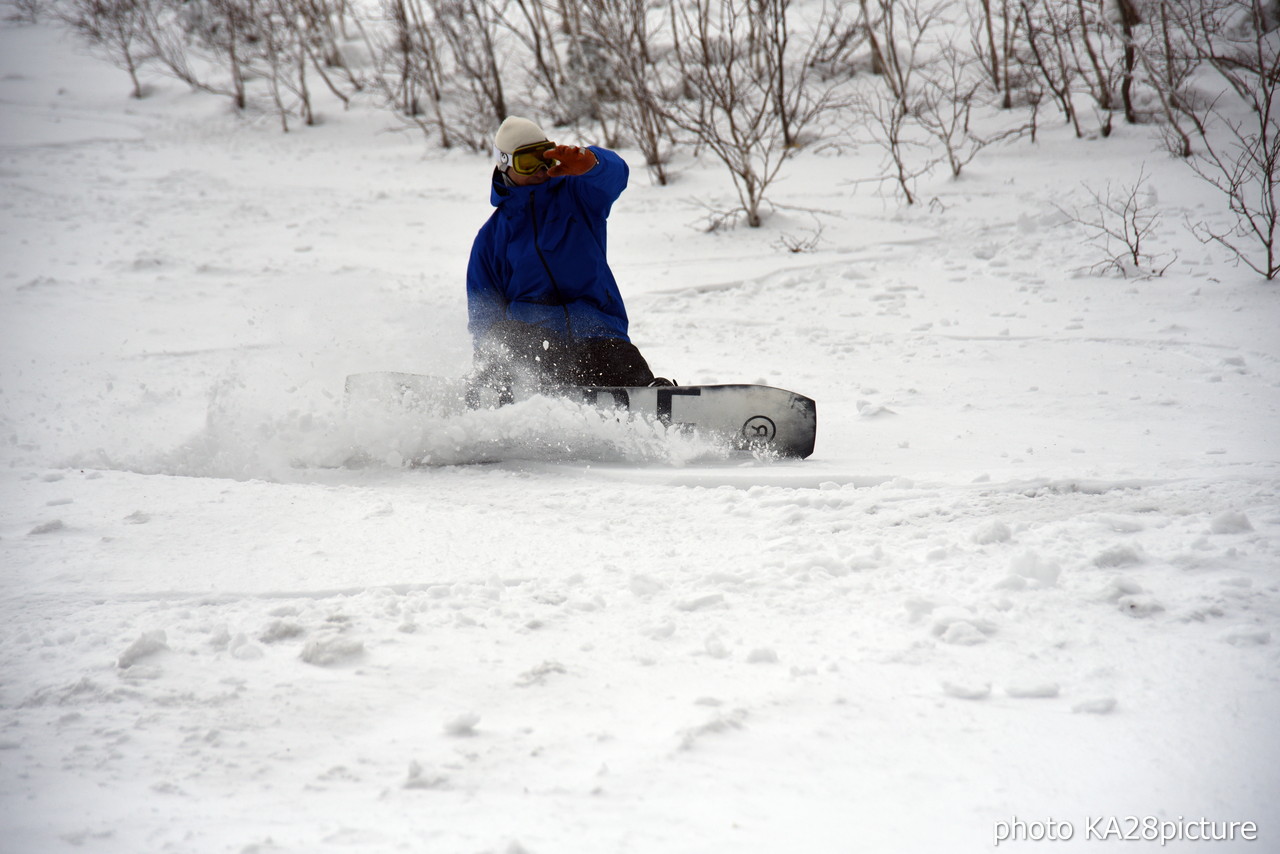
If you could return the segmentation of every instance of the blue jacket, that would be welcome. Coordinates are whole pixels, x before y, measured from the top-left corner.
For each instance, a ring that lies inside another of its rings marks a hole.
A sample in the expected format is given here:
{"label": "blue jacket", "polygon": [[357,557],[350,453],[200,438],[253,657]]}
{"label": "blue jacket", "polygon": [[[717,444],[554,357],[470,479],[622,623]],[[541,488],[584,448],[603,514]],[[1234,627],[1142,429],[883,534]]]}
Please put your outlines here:
{"label": "blue jacket", "polygon": [[504,319],[536,324],[564,338],[628,338],[628,320],[619,289],[606,260],[606,220],[612,205],[627,185],[629,168],[615,152],[592,146],[598,162],[587,174],[573,177],[557,177],[535,186],[507,186],[501,174],[495,171],[490,198],[496,209],[474,239],[467,275],[469,331],[478,342],[493,324]]}

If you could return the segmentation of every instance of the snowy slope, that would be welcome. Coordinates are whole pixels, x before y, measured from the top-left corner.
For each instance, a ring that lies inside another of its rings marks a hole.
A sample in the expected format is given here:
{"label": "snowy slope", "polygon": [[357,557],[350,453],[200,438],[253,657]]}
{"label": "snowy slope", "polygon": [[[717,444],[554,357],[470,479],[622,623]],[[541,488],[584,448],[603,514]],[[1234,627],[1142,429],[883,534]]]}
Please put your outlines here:
{"label": "snowy slope", "polygon": [[[1257,823],[1258,842],[1138,844],[1144,851],[1273,850],[1280,835],[1280,655],[1280,293],[1186,234],[1183,219],[1222,221],[1224,206],[1142,128],[1083,142],[1058,129],[978,159],[959,182],[933,180],[914,210],[852,182],[878,173],[874,150],[800,154],[773,195],[781,204],[827,211],[816,250],[793,255],[778,240],[815,228],[809,215],[780,211],[765,230],[701,234],[699,203],[727,193],[715,164],[681,162],[673,187],[651,187],[639,163],[612,219],[611,250],[640,346],[658,371],[686,383],[759,381],[797,390],[819,401],[819,448],[806,462],[731,459],[710,444],[612,425],[547,400],[455,424],[355,423],[342,411],[342,378],[367,369],[463,374],[470,364],[461,283],[470,239],[489,211],[483,158],[429,150],[374,111],[329,109],[322,125],[283,136],[272,120],[229,116],[224,103],[157,79],[152,98],[130,102],[124,76],[92,61],[52,28],[0,27],[0,448],[0,849],[17,853],[114,852],[964,852],[992,850],[999,821],[1072,823],[1071,851],[1117,844],[1085,837],[1107,817]],[[1087,202],[1085,186],[1132,183],[1143,164],[1163,217],[1158,250],[1179,258],[1160,279],[1091,277],[1100,252],[1056,207]],[[398,460],[426,449],[477,459],[497,445],[513,459],[503,464],[404,468]],[[344,466],[356,450],[380,463]]]}

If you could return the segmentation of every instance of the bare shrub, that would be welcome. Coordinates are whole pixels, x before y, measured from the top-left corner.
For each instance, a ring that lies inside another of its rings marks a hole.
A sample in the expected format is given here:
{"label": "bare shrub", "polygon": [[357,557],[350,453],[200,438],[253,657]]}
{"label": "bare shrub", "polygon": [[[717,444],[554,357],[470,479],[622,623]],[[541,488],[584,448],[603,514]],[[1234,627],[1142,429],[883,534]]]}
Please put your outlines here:
{"label": "bare shrub", "polygon": [[1149,240],[1160,224],[1161,218],[1143,166],[1133,185],[1113,188],[1109,182],[1102,192],[1086,184],[1082,185],[1092,201],[1084,208],[1058,208],[1069,220],[1085,229],[1091,242],[1104,253],[1105,258],[1091,269],[1095,273],[1116,272],[1125,278],[1161,276],[1177,257],[1164,264],[1161,256],[1150,253]]}
{"label": "bare shrub", "polygon": [[749,227],[760,227],[765,193],[794,149],[787,141],[798,139],[805,127],[830,106],[829,90],[814,92],[803,85],[804,76],[787,77],[789,30],[771,17],[788,14],[789,2],[758,3],[753,0],[696,0],[673,6],[674,56],[689,96],[671,101],[666,108],[667,117],[714,153],[728,169],[740,204],[739,210]]}
{"label": "bare shrub", "polygon": [[588,25],[604,52],[608,67],[607,72],[615,82],[617,91],[611,106],[616,112],[622,130],[644,155],[646,167],[657,184],[666,185],[669,179],[667,166],[674,143],[670,123],[663,105],[663,70],[660,65],[647,0],[599,0],[585,6],[583,12]]}
{"label": "bare shrub", "polygon": [[488,0],[426,0],[434,13],[430,25],[440,34],[443,44],[447,46],[450,62],[444,84],[454,90],[460,102],[450,115],[458,137],[475,151],[488,150],[492,131],[509,113],[506,88],[499,51],[500,32],[505,28],[499,10]]}
{"label": "bare shrub", "polygon": [[1177,34],[1170,42],[1177,61],[1212,68],[1223,90],[1210,96],[1198,96],[1185,88],[1165,92],[1173,111],[1193,129],[1185,135],[1195,144],[1186,160],[1193,172],[1223,195],[1234,221],[1229,228],[1217,228],[1205,223],[1192,223],[1191,230],[1203,242],[1216,243],[1228,249],[1237,260],[1269,280],[1280,276],[1280,207],[1277,203],[1277,186],[1280,181],[1280,125],[1276,113],[1280,106],[1280,9],[1257,0],[1172,0],[1170,26]]}
{"label": "bare shrub", "polygon": [[1023,124],[990,134],[977,134],[971,123],[975,109],[988,106],[980,95],[982,80],[977,71],[977,58],[960,50],[955,44],[943,44],[935,61],[923,68],[916,94],[912,96],[914,120],[941,146],[953,177],[959,177],[964,167],[989,145],[1030,132],[1031,124]]}
{"label": "bare shrub", "polygon": [[40,0],[14,0],[12,13],[8,19],[17,23],[34,24],[38,22],[44,11],[44,3]]}
{"label": "bare shrub", "polygon": [[154,57],[145,34],[154,15],[150,0],[69,0],[53,7],[55,16],[69,27],[105,59],[128,73],[132,86],[132,97],[141,99],[145,92],[138,76],[139,67]]}
{"label": "bare shrub", "polygon": [[367,49],[372,67],[369,74],[369,83],[385,105],[395,111],[396,115],[420,130],[429,138],[435,138],[441,148],[452,148],[453,138],[443,108],[443,71],[439,49],[433,28],[428,25],[429,13],[420,0],[382,0],[382,12],[387,24],[382,27],[369,26],[358,16],[354,22]]}

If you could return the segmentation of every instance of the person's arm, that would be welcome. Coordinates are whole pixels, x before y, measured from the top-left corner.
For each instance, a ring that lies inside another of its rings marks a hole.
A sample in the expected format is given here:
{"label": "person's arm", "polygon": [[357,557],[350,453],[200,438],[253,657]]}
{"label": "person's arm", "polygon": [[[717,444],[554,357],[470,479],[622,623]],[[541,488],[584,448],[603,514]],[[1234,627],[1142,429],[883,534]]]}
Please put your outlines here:
{"label": "person's arm", "polygon": [[[612,205],[626,187],[629,179],[629,168],[625,161],[613,151],[596,146],[591,146],[585,149],[570,149],[585,152],[576,161],[578,168],[584,168],[580,173],[565,172],[559,173],[573,177],[572,189],[576,195],[587,201],[606,217]],[[572,147],[560,146],[547,153],[547,158],[556,157],[556,151]],[[555,174],[554,169],[566,166],[566,161],[561,161],[560,167],[554,167],[550,174]]]}

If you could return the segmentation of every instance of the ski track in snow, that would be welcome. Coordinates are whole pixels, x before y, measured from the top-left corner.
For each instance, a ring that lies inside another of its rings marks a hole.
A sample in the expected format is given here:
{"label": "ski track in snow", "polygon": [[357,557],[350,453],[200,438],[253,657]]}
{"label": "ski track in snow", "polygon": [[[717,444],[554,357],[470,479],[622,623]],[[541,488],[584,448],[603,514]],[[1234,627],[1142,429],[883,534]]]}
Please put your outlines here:
{"label": "ski track in snow", "polygon": [[[748,233],[697,234],[690,199],[725,192],[715,168],[682,162],[674,188],[649,187],[639,167],[613,218],[611,246],[641,347],[657,370],[685,382],[767,382],[818,400],[818,452],[804,463],[730,456],[715,444],[544,400],[453,421],[367,421],[343,409],[342,377],[370,369],[462,374],[468,366],[462,287],[467,245],[487,212],[484,161],[376,131],[385,118],[358,113],[286,136],[169,83],[146,101],[125,103],[122,84],[44,28],[0,26],[1,195],[0,365],[0,847],[9,852],[593,852],[990,851],[996,820],[1073,821],[1079,849],[1088,817],[1129,815],[1258,822],[1260,842],[1212,847],[1264,851],[1279,831],[1280,435],[1280,316],[1275,292],[1179,232],[1182,215],[1219,216],[1219,204],[1135,129],[1103,142],[1054,135],[974,163],[961,182],[936,181],[931,209],[910,212],[832,181],[833,172],[874,173],[875,153],[797,157],[779,194],[837,214],[818,252],[793,256]],[[1052,206],[1080,190],[1056,177],[1078,165],[1123,182],[1144,157],[1167,215],[1153,242],[1181,258],[1162,279],[1126,281],[1082,274],[1098,257]],[[779,212],[772,229],[807,227]]]}

